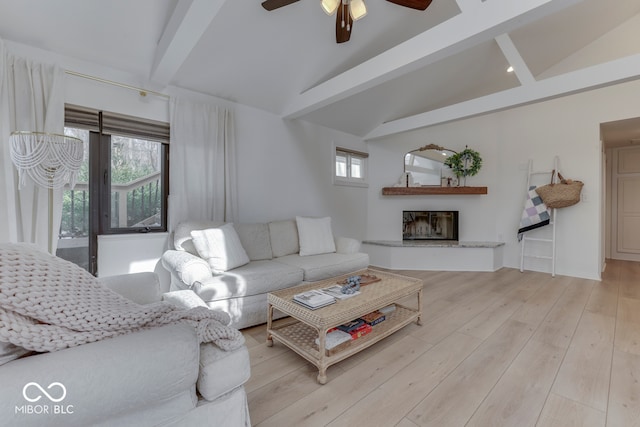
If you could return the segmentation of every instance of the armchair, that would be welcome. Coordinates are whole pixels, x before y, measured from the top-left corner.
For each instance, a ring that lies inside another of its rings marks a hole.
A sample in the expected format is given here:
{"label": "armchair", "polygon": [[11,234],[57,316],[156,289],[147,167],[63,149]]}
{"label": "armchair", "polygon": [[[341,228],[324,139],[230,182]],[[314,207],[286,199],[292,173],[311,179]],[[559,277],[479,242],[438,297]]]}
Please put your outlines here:
{"label": "armchair", "polygon": [[[49,353],[28,355],[0,365],[0,419],[10,425],[33,426],[61,425],[68,426],[117,426],[128,425],[145,426],[224,425],[250,426],[246,395],[243,386],[250,376],[249,354],[245,346],[232,351],[223,351],[209,343],[200,345],[194,328],[184,323],[174,323]],[[100,280],[106,286],[137,303],[145,304],[160,301],[161,295],[157,276],[151,272],[105,278]]]}

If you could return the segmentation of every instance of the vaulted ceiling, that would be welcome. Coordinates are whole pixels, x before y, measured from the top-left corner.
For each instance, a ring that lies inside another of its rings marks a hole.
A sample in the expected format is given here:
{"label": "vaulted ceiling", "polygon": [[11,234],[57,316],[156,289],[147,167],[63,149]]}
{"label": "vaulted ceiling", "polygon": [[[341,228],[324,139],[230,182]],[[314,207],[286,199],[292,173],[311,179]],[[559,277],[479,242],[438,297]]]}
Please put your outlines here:
{"label": "vaulted ceiling", "polygon": [[[631,0],[434,0],[426,12],[409,9],[381,0],[366,0],[368,15],[355,23],[349,43],[335,44],[335,18],[324,15],[318,0],[303,0],[270,12],[261,8],[261,0],[0,0],[0,38],[131,73],[145,87],[159,90],[170,85],[208,94],[265,110],[287,119],[298,118],[369,139],[374,139],[440,123],[639,78],[640,61],[640,1]],[[511,73],[506,71],[509,64],[516,70]]]}

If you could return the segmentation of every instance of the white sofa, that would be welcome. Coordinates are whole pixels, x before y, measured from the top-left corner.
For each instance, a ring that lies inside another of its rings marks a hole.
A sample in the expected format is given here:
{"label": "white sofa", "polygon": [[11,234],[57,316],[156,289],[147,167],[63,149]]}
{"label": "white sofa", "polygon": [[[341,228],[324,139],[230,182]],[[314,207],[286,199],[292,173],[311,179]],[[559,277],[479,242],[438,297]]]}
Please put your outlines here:
{"label": "white sofa", "polygon": [[[223,351],[212,344],[199,344],[194,328],[184,323],[176,323],[49,353],[20,357],[0,365],[0,425],[23,426],[250,426],[246,395],[243,386],[250,376],[249,354],[245,346],[230,352]],[[157,276],[151,272],[100,279],[110,288],[136,302],[143,304],[159,301],[161,297]],[[67,393],[59,402],[50,401],[37,386],[29,383],[36,383],[56,400],[63,396],[61,384]],[[0,343],[0,351],[7,348],[7,344]]]}
{"label": "white sofa", "polygon": [[[265,323],[267,316],[267,292],[350,273],[366,268],[369,264],[368,254],[359,252],[360,242],[354,239],[342,237],[334,238],[329,226],[325,236],[313,234],[299,235],[299,229],[302,218],[294,219],[254,224],[233,224],[234,228],[246,253],[248,263],[226,271],[216,271],[200,255],[193,242],[192,233],[199,230],[215,229],[225,223],[209,221],[189,221],[179,224],[174,231],[173,248],[163,254],[162,263],[171,274],[171,290],[192,289],[210,308],[225,310],[232,319],[231,326],[239,329]],[[333,250],[329,249],[322,253],[307,255],[310,240],[313,246],[324,238],[326,243],[333,244]],[[303,218],[310,221],[321,220],[326,227],[327,218]],[[303,251],[301,256],[301,241]]]}

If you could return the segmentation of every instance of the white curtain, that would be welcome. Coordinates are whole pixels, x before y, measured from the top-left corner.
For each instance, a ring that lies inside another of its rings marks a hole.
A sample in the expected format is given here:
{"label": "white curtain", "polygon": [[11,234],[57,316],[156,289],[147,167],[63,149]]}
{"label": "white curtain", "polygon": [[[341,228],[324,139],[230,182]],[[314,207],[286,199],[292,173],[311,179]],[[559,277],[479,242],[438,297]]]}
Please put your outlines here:
{"label": "white curtain", "polygon": [[[15,56],[6,51],[4,44],[0,39],[0,166],[2,170],[0,177],[0,241],[9,241],[35,243],[43,249],[55,254],[61,218],[62,190],[49,191],[34,184],[32,180],[26,179],[26,185],[18,189],[18,174],[10,159],[9,134],[15,130],[60,133],[64,132],[64,72],[56,65],[43,64]],[[50,216],[50,195],[53,209]]]}
{"label": "white curtain", "polygon": [[169,219],[170,229],[174,230],[177,224],[188,219],[205,219],[231,222],[236,219],[237,208],[236,156],[233,113],[227,109],[212,105],[193,103],[187,100],[172,98],[170,105],[170,178]]}

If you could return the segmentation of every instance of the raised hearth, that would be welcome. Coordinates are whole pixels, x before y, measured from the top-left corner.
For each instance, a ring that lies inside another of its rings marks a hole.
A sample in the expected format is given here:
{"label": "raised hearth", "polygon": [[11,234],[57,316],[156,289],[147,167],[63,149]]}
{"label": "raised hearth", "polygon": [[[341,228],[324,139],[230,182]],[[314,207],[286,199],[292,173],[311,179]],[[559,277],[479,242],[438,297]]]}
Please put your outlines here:
{"label": "raised hearth", "polygon": [[441,271],[495,271],[503,267],[503,254],[504,242],[461,241],[457,242],[433,240],[417,240],[413,241],[391,240],[364,240],[362,244],[362,251],[368,254],[370,258],[370,265],[384,268],[399,269]]}
{"label": "raised hearth", "polygon": [[369,244],[381,246],[396,247],[419,247],[464,248],[494,248],[504,246],[505,242],[471,241],[457,241],[419,240],[409,241],[405,240],[401,241],[397,240],[364,240],[362,244]]}

